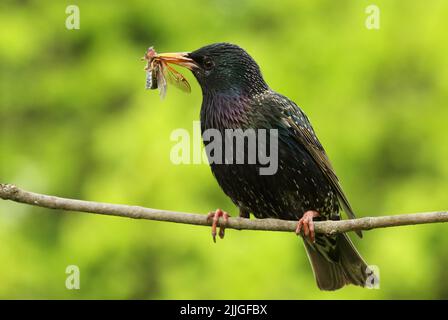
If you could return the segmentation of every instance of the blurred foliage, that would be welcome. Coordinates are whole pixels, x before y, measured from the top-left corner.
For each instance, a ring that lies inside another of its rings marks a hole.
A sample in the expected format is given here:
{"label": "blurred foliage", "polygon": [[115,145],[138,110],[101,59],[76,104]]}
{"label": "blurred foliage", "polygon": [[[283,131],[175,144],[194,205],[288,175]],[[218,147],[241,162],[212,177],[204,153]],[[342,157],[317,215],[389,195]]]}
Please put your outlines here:
{"label": "blurred foliage", "polygon": [[[448,43],[446,39],[448,2],[441,0],[423,1],[374,1],[381,11],[381,30],[368,30],[365,25],[367,1],[258,1],[254,0],[172,1],[3,1],[0,5],[0,181],[14,183],[29,190],[68,197],[204,213],[221,206],[236,215],[236,209],[219,188],[207,165],[174,165],[169,161],[170,133],[177,128],[192,130],[192,121],[198,120],[202,92],[192,76],[184,71],[193,87],[190,96],[170,87],[166,99],[162,102],[155,91],[144,91],[144,64],[139,60],[148,46],[153,45],[159,51],[189,51],[210,43],[226,41],[238,44],[249,51],[258,62],[270,87],[295,100],[309,115],[359,216],[394,214],[448,209],[448,146],[445,128],[448,117]],[[445,224],[404,227],[366,232],[363,240],[353,239],[366,259],[381,269],[381,290],[348,287],[336,292],[320,292],[317,288],[302,244],[293,234],[228,230],[226,239],[213,245],[208,228],[92,215],[58,212],[1,201],[0,206],[0,298],[86,298],[203,299],[418,298],[448,298],[448,238]],[[78,4],[81,14],[81,30],[67,30],[65,7],[70,4]],[[71,264],[79,265],[81,272],[81,290],[67,290],[65,268]]]}

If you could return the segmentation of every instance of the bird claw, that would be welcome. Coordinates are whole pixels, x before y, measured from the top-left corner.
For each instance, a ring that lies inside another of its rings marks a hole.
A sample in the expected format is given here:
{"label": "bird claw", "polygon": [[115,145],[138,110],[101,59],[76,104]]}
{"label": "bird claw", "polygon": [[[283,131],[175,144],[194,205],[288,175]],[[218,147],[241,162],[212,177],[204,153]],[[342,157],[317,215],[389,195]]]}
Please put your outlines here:
{"label": "bird claw", "polygon": [[225,226],[230,216],[227,212],[222,211],[221,209],[217,209],[215,212],[211,211],[207,216],[207,221],[208,221],[213,218],[212,229],[212,237],[214,242],[216,243],[216,239],[217,231],[216,231],[220,216],[224,218],[224,223],[220,225],[219,234],[218,234],[221,239],[223,239],[225,234]]}
{"label": "bird claw", "polygon": [[305,237],[309,237],[310,241],[313,243],[315,242],[315,238],[314,223],[313,218],[320,216],[318,215],[320,214],[316,211],[310,210],[308,212],[307,210],[299,220],[295,231],[297,235],[300,235],[303,227],[304,238]]}

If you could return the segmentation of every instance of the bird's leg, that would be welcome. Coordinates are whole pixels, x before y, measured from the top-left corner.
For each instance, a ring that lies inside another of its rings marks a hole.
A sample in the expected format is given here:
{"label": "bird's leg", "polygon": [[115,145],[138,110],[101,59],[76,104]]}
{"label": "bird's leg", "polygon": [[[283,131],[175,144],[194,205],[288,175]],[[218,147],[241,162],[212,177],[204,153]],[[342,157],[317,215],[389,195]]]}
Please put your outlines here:
{"label": "bird's leg", "polygon": [[212,229],[212,234],[213,240],[216,244],[216,236],[217,232],[216,231],[218,223],[220,217],[224,217],[224,223],[220,226],[219,235],[220,239],[224,238],[225,228],[225,226],[230,216],[227,212],[222,211],[221,209],[217,209],[217,210],[213,212],[213,211],[208,214],[207,219],[208,220],[209,220],[213,218]]}
{"label": "bird's leg", "polygon": [[315,238],[314,225],[313,218],[317,217],[320,215],[317,211],[311,210],[304,212],[303,216],[299,219],[296,230],[296,234],[299,235],[303,227],[304,234],[305,238],[309,236],[309,238],[313,243],[315,242]]}
{"label": "bird's leg", "polygon": [[248,219],[250,218],[250,214],[249,210],[245,209],[247,208],[242,208],[240,207],[239,213],[239,217],[242,218],[248,218]]}

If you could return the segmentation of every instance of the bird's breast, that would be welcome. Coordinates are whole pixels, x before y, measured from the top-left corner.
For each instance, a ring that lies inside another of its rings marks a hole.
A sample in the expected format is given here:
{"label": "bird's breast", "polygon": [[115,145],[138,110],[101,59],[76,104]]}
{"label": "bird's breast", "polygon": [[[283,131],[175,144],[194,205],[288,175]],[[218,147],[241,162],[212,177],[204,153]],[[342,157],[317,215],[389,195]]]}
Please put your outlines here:
{"label": "bird's breast", "polygon": [[201,127],[203,131],[209,129],[216,129],[220,131],[227,129],[231,129],[246,128],[249,124],[249,99],[239,95],[219,95],[215,94],[210,96],[204,96],[204,98],[201,109]]}

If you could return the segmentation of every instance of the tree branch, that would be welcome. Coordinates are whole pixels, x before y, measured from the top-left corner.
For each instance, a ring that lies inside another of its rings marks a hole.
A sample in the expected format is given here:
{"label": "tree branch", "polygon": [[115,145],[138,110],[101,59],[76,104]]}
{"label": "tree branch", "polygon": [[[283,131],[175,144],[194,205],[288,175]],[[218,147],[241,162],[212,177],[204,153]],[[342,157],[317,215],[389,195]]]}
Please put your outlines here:
{"label": "tree branch", "polygon": [[[25,191],[13,185],[7,184],[0,184],[0,198],[4,200],[11,200],[17,202],[45,208],[84,212],[123,217],[171,222],[195,225],[210,226],[212,221],[207,221],[206,214],[198,214],[178,212],[147,208],[143,207],[95,202],[70,199],[46,195]],[[448,222],[448,212],[442,211],[440,212],[433,212],[374,217],[367,217],[355,219],[336,221],[329,221],[315,222],[315,233],[321,233],[331,234],[359,230],[367,230],[378,228],[444,222]],[[297,221],[290,221],[274,219],[257,219],[251,220],[243,218],[230,218],[226,226],[228,228],[240,230],[290,231],[295,231]]]}

